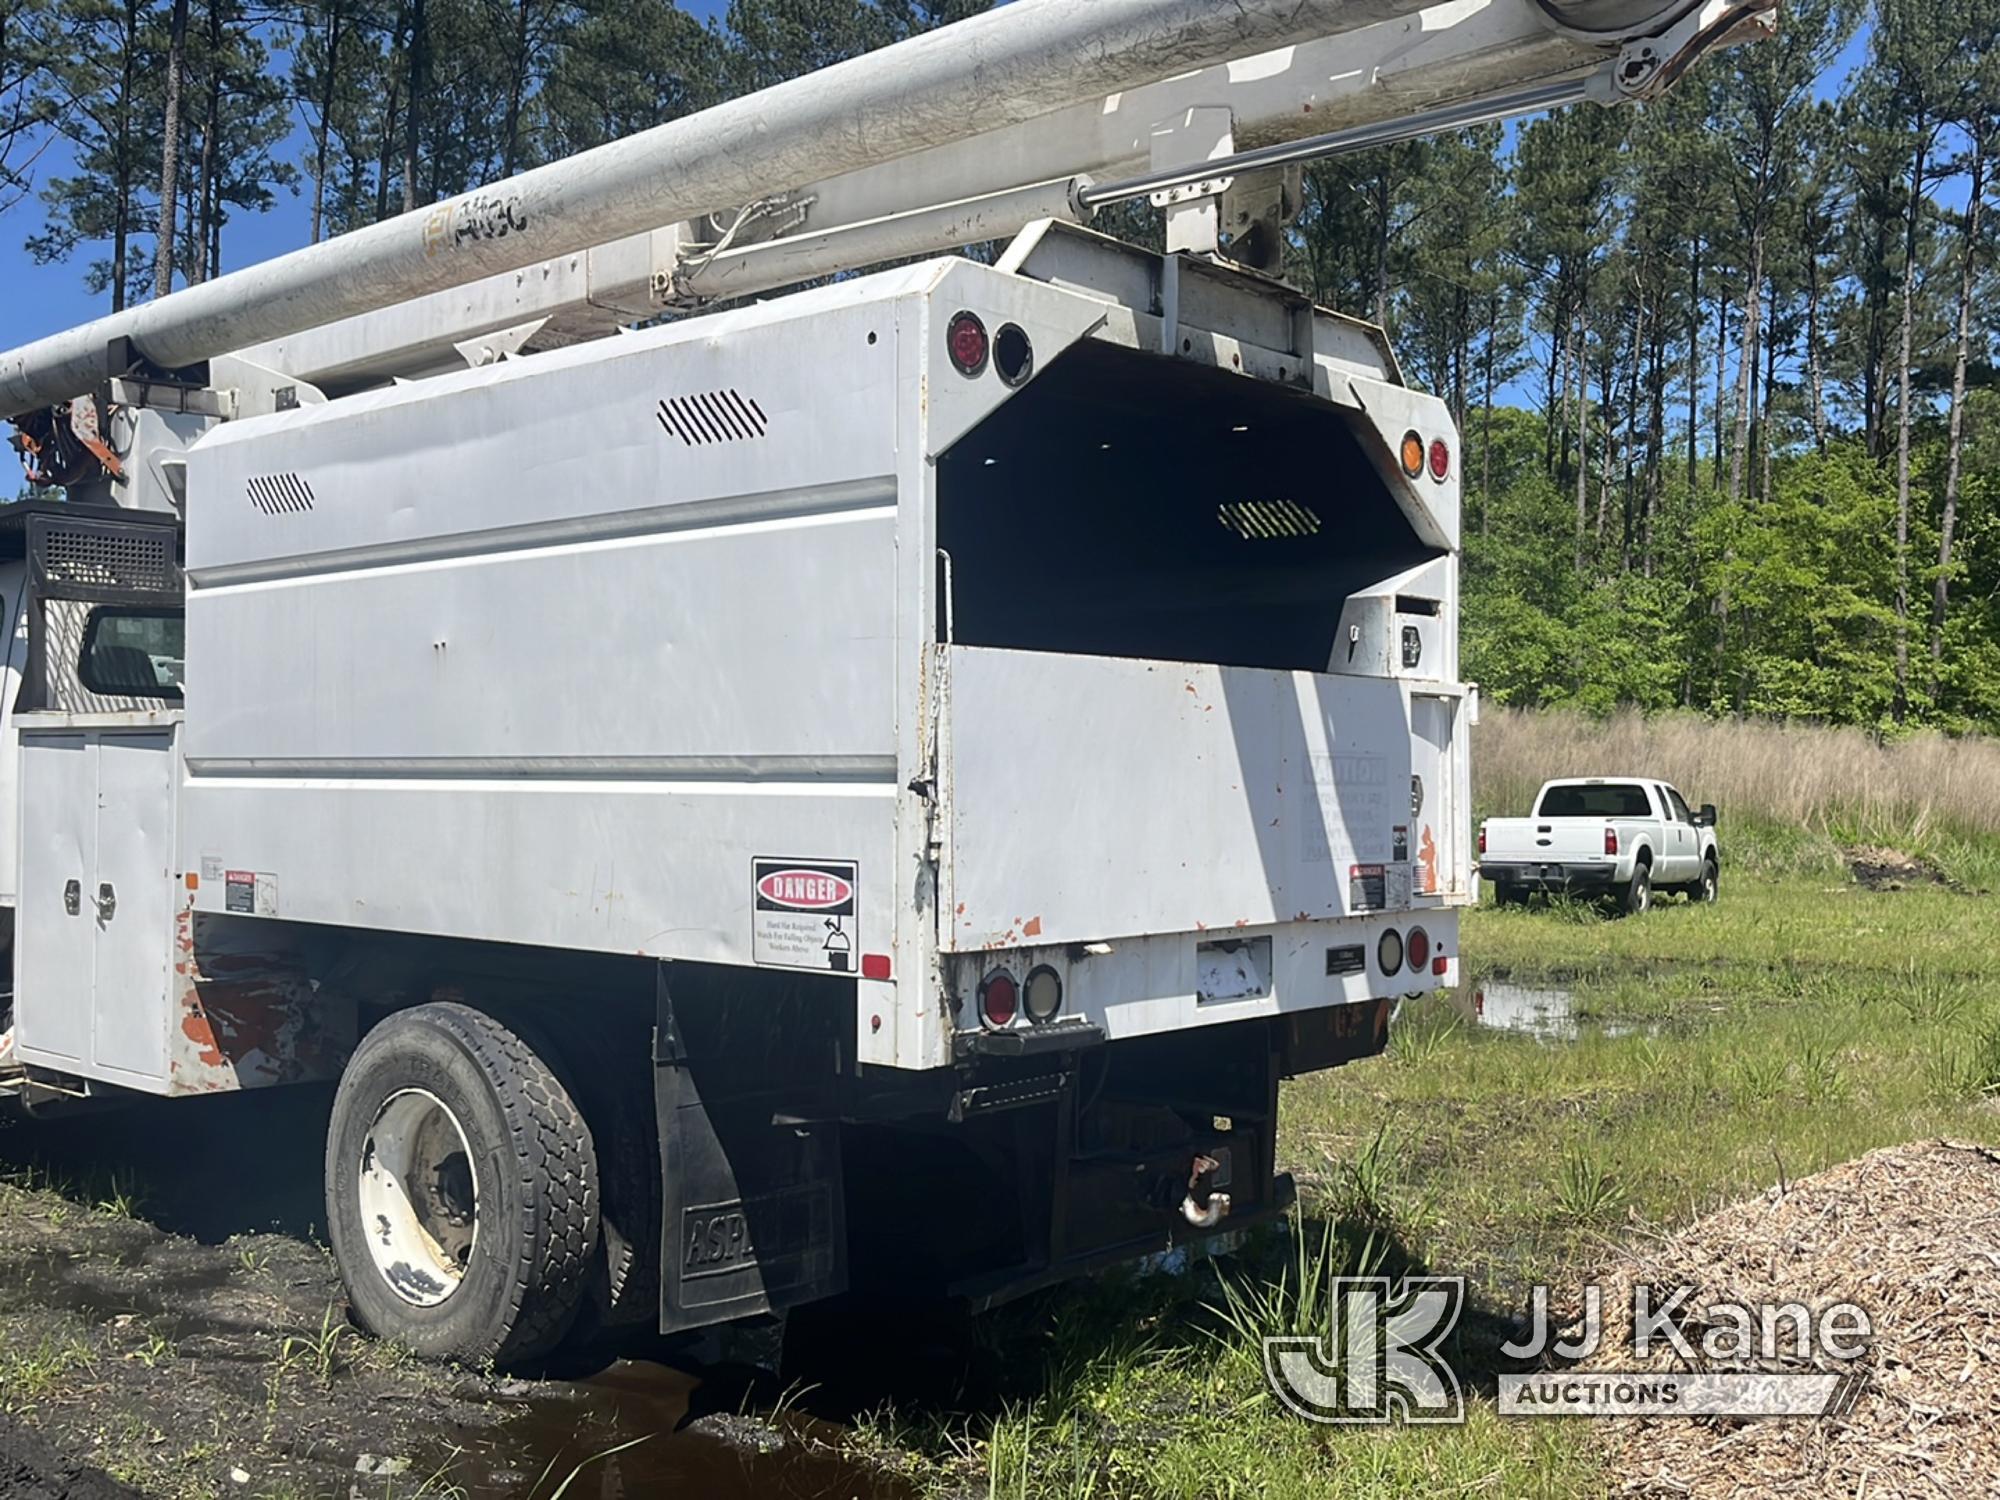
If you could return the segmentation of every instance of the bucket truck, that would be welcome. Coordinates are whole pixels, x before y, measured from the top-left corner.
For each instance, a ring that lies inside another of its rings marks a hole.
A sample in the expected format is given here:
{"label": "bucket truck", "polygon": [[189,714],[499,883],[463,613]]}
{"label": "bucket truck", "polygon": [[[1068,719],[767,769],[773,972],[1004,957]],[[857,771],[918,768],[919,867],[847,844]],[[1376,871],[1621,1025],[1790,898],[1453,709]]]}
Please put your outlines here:
{"label": "bucket truck", "polygon": [[[0,1087],[26,1110],[317,1083],[334,1089],[324,1163],[329,1236],[359,1321],[428,1355],[517,1362],[626,1322],[678,1333],[770,1316],[850,1288],[899,1287],[993,1303],[1061,1278],[1280,1216],[1278,1081],[1381,1052],[1394,998],[1454,983],[1470,879],[1466,739],[1476,702],[1458,663],[1460,441],[1443,403],[1407,384],[1381,329],[1318,308],[1280,277],[1303,161],[1533,110],[1649,99],[1704,53],[1769,25],[1771,0],[1021,0],[985,15],[0,355],[0,400],[34,477],[68,496],[0,510],[0,603],[10,622],[0,718],[0,895],[10,979]],[[1105,238],[1092,216],[1129,200],[1165,215],[1165,254]]]}

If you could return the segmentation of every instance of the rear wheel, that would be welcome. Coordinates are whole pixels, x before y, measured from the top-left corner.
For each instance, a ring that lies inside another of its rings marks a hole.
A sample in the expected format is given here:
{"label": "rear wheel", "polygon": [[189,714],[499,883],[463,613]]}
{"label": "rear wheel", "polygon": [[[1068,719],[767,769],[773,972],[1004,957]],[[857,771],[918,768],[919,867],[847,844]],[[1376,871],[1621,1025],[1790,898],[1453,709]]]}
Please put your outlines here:
{"label": "rear wheel", "polygon": [[1652,902],[1651,872],[1648,864],[1639,861],[1635,866],[1632,877],[1621,899],[1622,910],[1629,915],[1639,915],[1649,910]]}
{"label": "rear wheel", "polygon": [[569,1093],[530,1044],[491,1017],[462,1005],[437,1002],[396,1013],[367,1033],[343,1075],[333,1107],[325,1165],[331,1245],[358,1323],[425,1356],[505,1364],[533,1358],[556,1346],[574,1320],[591,1271],[599,1233],[597,1161],[591,1134]]}
{"label": "rear wheel", "polygon": [[1716,860],[1710,857],[1704,862],[1703,873],[1700,879],[1691,890],[1691,900],[1701,904],[1711,904],[1717,901],[1719,894],[1719,869]]}
{"label": "rear wheel", "polygon": [[1495,902],[1499,907],[1525,905],[1528,897],[1526,888],[1512,882],[1495,881]]}

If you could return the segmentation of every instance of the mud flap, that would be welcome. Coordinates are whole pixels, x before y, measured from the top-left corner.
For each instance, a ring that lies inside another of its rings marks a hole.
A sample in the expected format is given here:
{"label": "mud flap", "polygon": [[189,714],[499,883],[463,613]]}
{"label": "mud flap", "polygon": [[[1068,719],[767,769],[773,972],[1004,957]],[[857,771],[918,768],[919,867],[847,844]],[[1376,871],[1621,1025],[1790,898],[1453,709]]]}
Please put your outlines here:
{"label": "mud flap", "polygon": [[836,1294],[847,1287],[847,1251],[836,1091],[842,1035],[851,1035],[851,994],[813,976],[754,975],[737,993],[709,993],[710,984],[686,985],[661,966],[654,1057],[663,1180],[661,1332],[679,1332],[787,1308]]}

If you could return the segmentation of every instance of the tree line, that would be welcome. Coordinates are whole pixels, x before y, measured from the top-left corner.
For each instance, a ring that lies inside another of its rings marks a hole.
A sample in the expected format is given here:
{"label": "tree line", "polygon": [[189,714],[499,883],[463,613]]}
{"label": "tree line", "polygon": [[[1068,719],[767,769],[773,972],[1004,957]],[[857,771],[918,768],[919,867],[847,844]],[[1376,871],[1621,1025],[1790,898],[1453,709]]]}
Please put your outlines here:
{"label": "tree line", "polygon": [[[2000,0],[1787,0],[1778,38],[1712,58],[1644,109],[1574,110],[1314,165],[1291,241],[1292,276],[1325,304],[1386,323],[1412,375],[1450,401],[1463,437],[1467,668],[1500,701],[1788,714],[1876,726],[2000,727],[2000,399],[1993,386],[1994,148],[2000,137]],[[0,212],[30,222],[25,244],[42,261],[78,261],[88,286],[114,308],[223,271],[226,227],[298,193],[316,241],[985,9],[986,0],[735,0],[710,24],[660,0],[0,0]]]}

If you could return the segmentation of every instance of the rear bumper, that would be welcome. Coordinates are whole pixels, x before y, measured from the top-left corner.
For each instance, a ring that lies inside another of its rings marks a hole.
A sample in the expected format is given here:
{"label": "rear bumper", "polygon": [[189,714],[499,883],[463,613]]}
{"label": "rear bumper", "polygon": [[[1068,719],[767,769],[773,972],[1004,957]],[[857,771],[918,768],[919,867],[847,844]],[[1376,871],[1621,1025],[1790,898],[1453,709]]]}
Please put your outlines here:
{"label": "rear bumper", "polygon": [[[1458,908],[1439,905],[1361,916],[1115,939],[1097,943],[1048,945],[945,956],[957,1055],[1032,1052],[1040,1048],[996,1046],[981,1017],[980,986],[998,971],[1008,973],[1019,986],[1038,969],[1053,969],[1063,986],[1058,1022],[1096,1029],[1091,1039],[1114,1043],[1370,1002],[1455,987],[1460,975]],[[1412,967],[1410,934],[1420,928],[1425,935],[1425,963]],[[1397,936],[1394,972],[1382,968],[1385,933]],[[1035,1031],[1024,1016],[1006,1030]]]}
{"label": "rear bumper", "polygon": [[1529,890],[1578,892],[1607,891],[1623,884],[1616,864],[1610,861],[1561,863],[1489,862],[1481,863],[1480,875],[1500,885]]}

